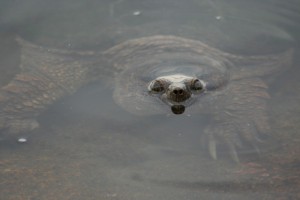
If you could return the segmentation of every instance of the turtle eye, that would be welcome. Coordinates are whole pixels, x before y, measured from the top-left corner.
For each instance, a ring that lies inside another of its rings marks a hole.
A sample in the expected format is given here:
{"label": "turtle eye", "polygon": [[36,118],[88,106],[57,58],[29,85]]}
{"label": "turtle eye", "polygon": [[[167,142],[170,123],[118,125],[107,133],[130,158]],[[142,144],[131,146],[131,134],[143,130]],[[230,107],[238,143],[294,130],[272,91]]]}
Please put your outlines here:
{"label": "turtle eye", "polygon": [[149,86],[149,91],[156,93],[160,93],[160,92],[164,91],[163,83],[159,80],[155,80],[151,82]]}
{"label": "turtle eye", "polygon": [[204,90],[204,86],[202,82],[198,79],[193,79],[191,83],[191,90],[198,92],[200,92]]}

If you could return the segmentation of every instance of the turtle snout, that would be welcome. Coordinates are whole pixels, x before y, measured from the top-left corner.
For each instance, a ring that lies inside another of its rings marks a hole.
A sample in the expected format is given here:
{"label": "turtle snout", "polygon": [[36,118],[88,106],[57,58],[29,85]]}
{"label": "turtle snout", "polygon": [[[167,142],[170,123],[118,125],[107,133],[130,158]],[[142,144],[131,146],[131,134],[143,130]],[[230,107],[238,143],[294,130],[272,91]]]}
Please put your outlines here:
{"label": "turtle snout", "polygon": [[188,92],[186,86],[183,84],[179,84],[177,85],[170,85],[168,89],[168,98],[173,101],[176,102],[183,102],[189,98],[190,98],[191,94]]}

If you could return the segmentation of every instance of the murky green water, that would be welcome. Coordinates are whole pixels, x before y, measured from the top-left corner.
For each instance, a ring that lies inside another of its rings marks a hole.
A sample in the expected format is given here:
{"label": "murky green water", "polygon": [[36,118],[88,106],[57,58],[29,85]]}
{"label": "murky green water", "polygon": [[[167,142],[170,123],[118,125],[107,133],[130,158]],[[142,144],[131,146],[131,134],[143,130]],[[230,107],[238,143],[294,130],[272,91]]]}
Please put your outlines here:
{"label": "murky green water", "polygon": [[35,0],[21,1],[2,1],[0,3],[0,86],[6,85],[19,70],[20,50],[14,39],[16,34],[36,44],[64,49],[103,50],[128,39],[159,34],[170,34],[203,41],[215,47],[235,53],[260,55],[272,52],[280,52],[292,46],[295,50],[294,62],[290,68],[273,78],[269,90],[271,96],[268,107],[272,129],[272,138],[262,144],[260,157],[248,152],[240,152],[241,160],[239,164],[234,163],[226,152],[221,153],[217,161],[211,159],[201,145],[201,134],[208,121],[205,116],[193,115],[176,116],[171,114],[151,117],[139,117],[126,112],[113,101],[112,95],[113,89],[102,81],[86,86],[73,95],[61,99],[39,117],[40,127],[31,133],[26,133],[27,143],[19,143],[12,139],[3,138],[0,142],[0,200],[31,199],[99,199],[137,200],[160,199],[169,200],[228,199],[299,199],[300,174],[299,169],[300,118],[299,47],[299,2],[290,0],[283,2],[275,0],[263,1],[238,1],[232,0],[220,1],[198,0],[180,1],[174,0],[152,1],[124,0],[54,1],[39,1]]}

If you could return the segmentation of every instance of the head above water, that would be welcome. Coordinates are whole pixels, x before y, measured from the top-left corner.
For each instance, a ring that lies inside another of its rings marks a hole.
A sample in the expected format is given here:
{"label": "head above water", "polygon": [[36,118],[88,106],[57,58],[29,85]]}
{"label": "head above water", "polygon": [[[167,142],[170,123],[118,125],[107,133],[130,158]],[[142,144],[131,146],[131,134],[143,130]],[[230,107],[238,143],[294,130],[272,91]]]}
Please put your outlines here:
{"label": "head above water", "polygon": [[185,112],[185,107],[189,105],[194,102],[196,96],[198,96],[204,93],[206,89],[206,84],[204,81],[192,76],[188,76],[181,74],[176,74],[172,75],[158,77],[150,82],[148,86],[149,94],[158,98],[167,105],[170,106],[171,110],[174,114],[181,114]]}

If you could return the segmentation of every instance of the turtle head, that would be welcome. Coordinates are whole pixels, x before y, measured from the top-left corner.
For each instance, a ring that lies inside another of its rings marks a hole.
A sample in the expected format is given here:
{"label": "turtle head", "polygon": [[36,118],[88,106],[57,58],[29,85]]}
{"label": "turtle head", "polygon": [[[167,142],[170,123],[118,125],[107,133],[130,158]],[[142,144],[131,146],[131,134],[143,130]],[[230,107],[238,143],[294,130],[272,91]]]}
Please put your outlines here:
{"label": "turtle head", "polygon": [[155,79],[150,82],[148,86],[148,90],[151,95],[156,96],[162,100],[166,104],[170,106],[173,113],[176,114],[181,114],[185,112],[185,107],[191,104],[195,98],[195,97],[200,95],[206,91],[205,86],[206,86],[205,82],[197,78],[180,74],[173,74],[175,75],[162,76]]}

